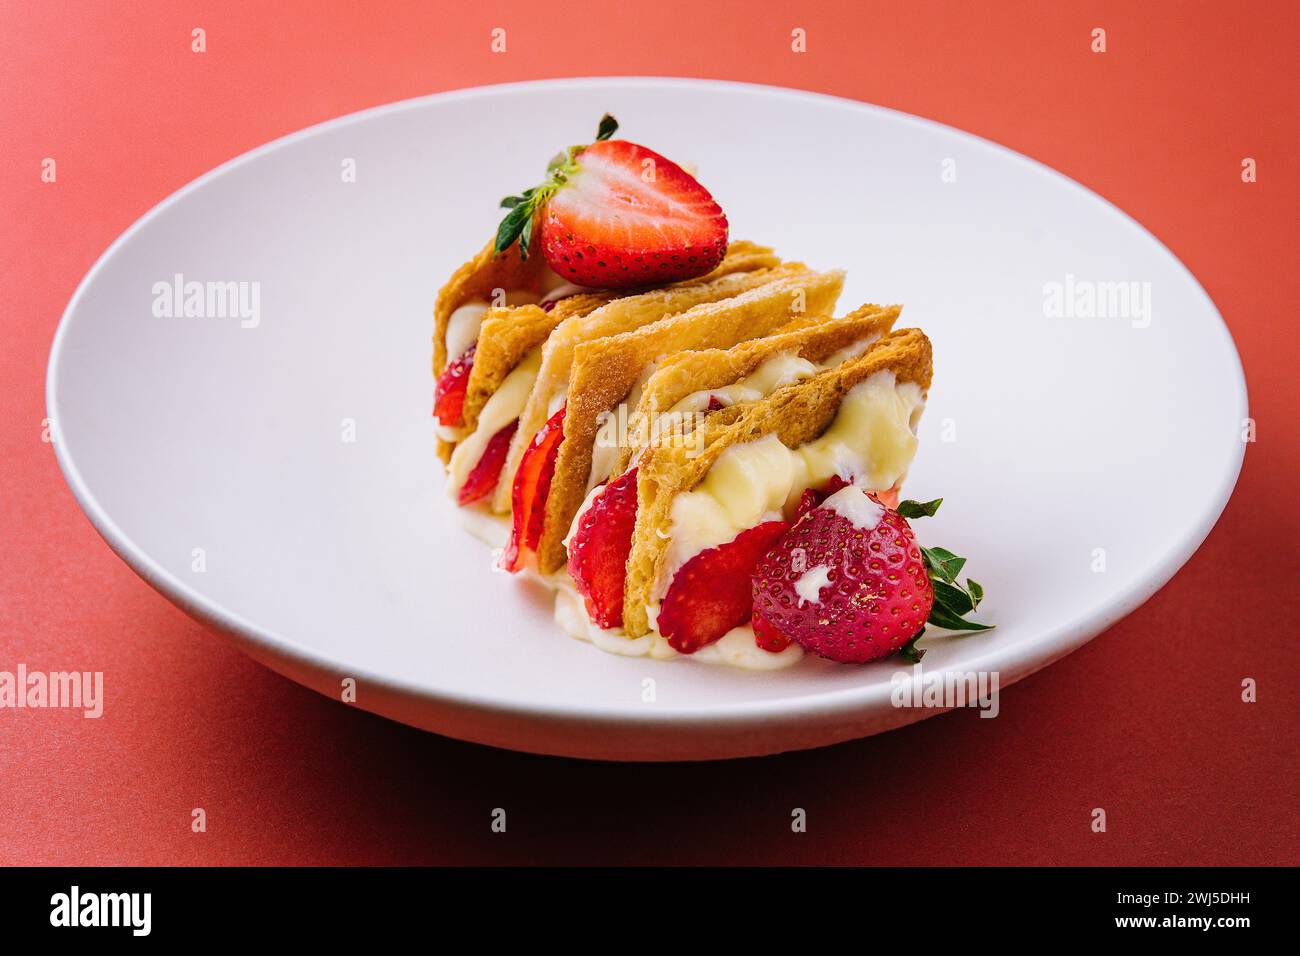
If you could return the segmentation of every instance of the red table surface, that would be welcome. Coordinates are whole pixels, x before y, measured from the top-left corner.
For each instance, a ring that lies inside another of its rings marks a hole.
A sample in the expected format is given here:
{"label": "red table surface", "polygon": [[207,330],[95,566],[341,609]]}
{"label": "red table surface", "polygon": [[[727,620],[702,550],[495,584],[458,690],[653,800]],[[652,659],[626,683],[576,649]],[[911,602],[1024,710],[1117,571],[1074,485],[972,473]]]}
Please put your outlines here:
{"label": "red table surface", "polygon": [[[364,864],[585,862],[969,864],[1300,864],[1297,836],[1296,412],[1296,160],[1296,3],[710,3],[600,4],[440,3],[329,5],[306,2],[132,5],[46,1],[0,5],[0,301],[2,308],[0,458],[4,516],[0,553],[0,668],[103,670],[108,704],[98,721],[60,710],[0,710],[0,864]],[[1144,607],[1075,654],[1005,692],[998,720],[960,711],[872,739],[783,757],[693,765],[610,765],[515,754],[438,738],[329,701],[255,664],[154,593],[108,550],[77,507],[41,434],[46,358],[57,320],[79,280],[112,239],[155,203],[207,169],[277,136],[354,110],[440,90],[532,78],[608,74],[705,76],[777,84],[846,96],[918,114],[985,136],[1053,166],[1119,205],[1166,243],[1200,280],[1227,320],[1245,365],[1259,440],[1248,447],[1240,483],[1215,531],[1184,569]],[[489,31],[507,28],[507,54],[489,52]],[[790,52],[792,28],[807,30],[807,53]],[[57,159],[57,183],[40,181],[42,158]],[[807,833],[791,833],[792,808],[807,810]],[[1092,28],[1107,30],[1107,52],[1090,52]],[[207,53],[191,53],[192,28],[206,29]],[[508,832],[491,833],[490,813],[506,808]],[[1242,158],[1257,160],[1258,182],[1242,183]],[[207,811],[207,832],[190,831],[194,807]],[[1245,677],[1257,681],[1258,702],[1241,701]],[[1106,833],[1090,829],[1095,807],[1107,810]]]}

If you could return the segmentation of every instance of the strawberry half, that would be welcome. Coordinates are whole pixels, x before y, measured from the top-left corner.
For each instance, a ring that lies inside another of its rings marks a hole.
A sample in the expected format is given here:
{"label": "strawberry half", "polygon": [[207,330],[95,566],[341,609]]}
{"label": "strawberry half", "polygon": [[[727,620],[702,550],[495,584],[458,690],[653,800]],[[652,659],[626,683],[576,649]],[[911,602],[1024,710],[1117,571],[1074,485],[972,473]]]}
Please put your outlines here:
{"label": "strawberry half", "polygon": [[637,472],[634,468],[608,483],[595,497],[583,515],[569,545],[569,568],[579,593],[583,595],[588,613],[598,626],[605,629],[622,627],[624,587],[637,511]]}
{"label": "strawberry half", "polygon": [[475,346],[471,346],[467,350],[448,365],[438,379],[435,388],[434,415],[442,425],[450,427],[459,427],[464,424],[463,407],[469,377],[474,361]]}
{"label": "strawberry half", "polygon": [[518,426],[518,418],[496,432],[490,439],[478,461],[470,471],[459,493],[458,502],[462,507],[471,504],[485,497],[495,489],[507,456],[511,441]]}
{"label": "strawberry half", "polygon": [[553,271],[577,285],[602,288],[624,288],[662,284],[697,277],[714,269],[727,252],[728,219],[706,188],[678,165],[648,148],[626,141],[609,140],[619,125],[608,113],[601,121],[594,144],[571,147],[551,161],[546,182],[502,201],[501,206],[510,210],[499,226],[494,249],[499,253],[519,240],[521,258],[526,258],[535,240],[540,242],[545,259]]}
{"label": "strawberry half", "polygon": [[729,543],[702,551],[684,564],[674,577],[662,603],[657,621],[659,631],[676,651],[687,654],[715,641],[750,619],[752,606],[751,577],[759,560],[790,527],[786,521],[770,521],[746,530]]}
{"label": "strawberry half", "polygon": [[524,567],[530,554],[536,550],[543,528],[546,502],[554,474],[559,447],[563,439],[563,422],[566,410],[562,406],[537,433],[522,456],[512,487],[512,527],[511,538],[500,559],[500,567],[514,574]]}
{"label": "strawberry half", "polygon": [[787,636],[818,655],[843,663],[863,663],[884,657],[906,646],[924,627],[935,598],[925,559],[906,520],[855,486],[845,486],[806,513],[758,563],[753,575],[753,615],[772,631]]}

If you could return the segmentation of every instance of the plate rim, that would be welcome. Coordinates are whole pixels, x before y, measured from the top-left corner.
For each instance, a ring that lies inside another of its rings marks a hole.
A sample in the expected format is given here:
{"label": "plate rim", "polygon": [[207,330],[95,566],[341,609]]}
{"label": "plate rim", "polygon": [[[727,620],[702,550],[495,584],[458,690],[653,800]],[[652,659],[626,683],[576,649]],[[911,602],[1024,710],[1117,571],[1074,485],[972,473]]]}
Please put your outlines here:
{"label": "plate rim", "polygon": [[[1228,353],[1240,418],[1249,415],[1248,390],[1240,355],[1226,322],[1204,287],[1176,254],[1150,230],[1104,196],[1042,162],[970,131],[903,111],[847,97],[782,86],[716,79],[634,75],[553,78],[458,88],[385,103],[317,122],[269,141],[225,161],[178,188],[144,212],[112,241],[81,279],[63,311],[51,343],[46,372],[45,407],[53,426],[55,459],[79,507],[112,550],[149,585],[196,620],[230,637],[238,648],[263,665],[304,686],[313,687],[284,663],[290,660],[319,676],[346,674],[398,698],[408,697],[471,714],[538,721],[557,726],[579,719],[635,729],[698,727],[702,719],[719,728],[794,717],[844,718],[871,711],[889,699],[890,685],[879,682],[763,700],[639,708],[571,702],[541,707],[494,694],[440,689],[354,667],[274,632],[257,627],[203,595],[159,565],[122,530],[95,497],[59,431],[59,368],[65,341],[83,296],[120,250],[157,217],[205,185],[240,166],[325,131],[438,102],[483,99],[540,89],[578,89],[627,87],[698,88],[769,95],[881,114],[964,137],[1026,165],[1104,204],[1153,242],[1182,272],[1215,316]],[[992,646],[961,665],[968,670],[999,670],[1000,690],[1069,654],[1141,606],[1188,562],[1215,526],[1232,496],[1244,462],[1245,442],[1236,442],[1205,510],[1104,610],[1086,610],[1031,640],[1007,647]],[[371,711],[410,724],[382,707]],[[918,720],[941,712],[930,710],[914,714]]]}

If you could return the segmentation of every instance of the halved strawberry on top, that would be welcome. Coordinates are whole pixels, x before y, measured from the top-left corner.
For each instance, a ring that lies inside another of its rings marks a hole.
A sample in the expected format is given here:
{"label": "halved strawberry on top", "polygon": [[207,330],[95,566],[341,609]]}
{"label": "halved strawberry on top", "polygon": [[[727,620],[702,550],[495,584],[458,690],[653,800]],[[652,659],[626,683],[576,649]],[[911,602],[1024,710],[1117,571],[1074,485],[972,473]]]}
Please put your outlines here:
{"label": "halved strawberry on top", "polygon": [[459,427],[464,425],[463,408],[469,377],[473,367],[475,348],[473,345],[448,365],[436,381],[434,415],[442,425],[449,427]]}
{"label": "halved strawberry on top", "polygon": [[569,543],[569,569],[578,591],[583,597],[589,616],[602,629],[622,627],[625,578],[637,513],[637,469],[633,469],[607,483],[597,494],[584,512]]}
{"label": "halved strawberry on top", "polygon": [[559,447],[563,440],[563,424],[566,408],[562,406],[536,434],[525,451],[515,474],[512,489],[512,529],[510,539],[500,558],[499,567],[512,573],[523,569],[536,549],[542,533],[547,499],[554,474]]}
{"label": "halved strawberry on top", "polygon": [[537,242],[550,268],[566,280],[586,287],[617,288],[657,285],[702,276],[716,267],[727,251],[728,225],[725,214],[706,188],[674,162],[639,144],[611,139],[618,122],[607,114],[600,122],[595,143],[571,147],[548,164],[548,177],[542,184],[503,200],[501,206],[510,210],[500,224],[494,248],[499,254],[518,240],[522,259]]}

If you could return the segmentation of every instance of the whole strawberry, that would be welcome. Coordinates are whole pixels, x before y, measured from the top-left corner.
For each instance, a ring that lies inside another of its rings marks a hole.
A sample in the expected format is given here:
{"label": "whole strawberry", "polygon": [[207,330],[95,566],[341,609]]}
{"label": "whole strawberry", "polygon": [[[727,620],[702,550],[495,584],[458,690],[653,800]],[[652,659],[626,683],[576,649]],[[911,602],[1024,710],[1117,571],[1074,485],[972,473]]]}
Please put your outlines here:
{"label": "whole strawberry", "polygon": [[499,253],[517,241],[524,259],[538,243],[550,268],[569,282],[588,287],[617,288],[657,285],[698,277],[713,270],[725,255],[728,238],[728,219],[706,188],[680,166],[648,148],[627,141],[610,139],[619,124],[608,114],[601,121],[595,143],[570,148],[550,161],[546,182],[502,201],[502,207],[510,210],[499,226],[494,248]]}
{"label": "whole strawberry", "polygon": [[934,602],[934,592],[922,552],[907,521],[897,512],[887,508],[852,484],[837,491],[803,515],[758,563],[752,578],[753,612],[756,633],[768,635],[767,640],[790,639],[819,655],[841,663],[862,663],[886,657],[907,645],[924,627]]}

